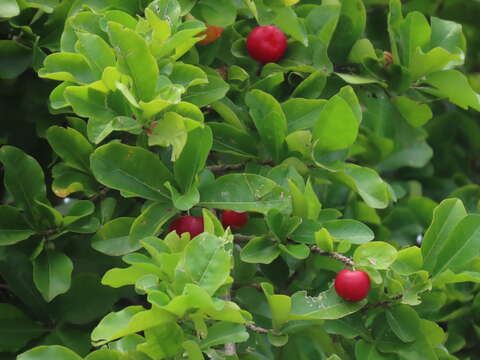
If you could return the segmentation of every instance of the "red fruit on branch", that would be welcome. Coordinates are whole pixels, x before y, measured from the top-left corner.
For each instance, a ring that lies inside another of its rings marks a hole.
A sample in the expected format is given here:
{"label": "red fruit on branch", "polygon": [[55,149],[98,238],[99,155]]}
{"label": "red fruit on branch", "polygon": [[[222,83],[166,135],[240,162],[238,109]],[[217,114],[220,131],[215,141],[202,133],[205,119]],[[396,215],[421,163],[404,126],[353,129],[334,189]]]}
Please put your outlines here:
{"label": "red fruit on branch", "polygon": [[180,216],[171,223],[169,227],[169,232],[174,231],[179,235],[186,232],[190,233],[190,238],[194,238],[196,236],[200,234],[204,231],[204,223],[202,217],[186,216]]}
{"label": "red fruit on branch", "polygon": [[224,226],[226,227],[230,226],[233,229],[239,229],[246,225],[248,221],[248,215],[245,213],[241,213],[230,210],[227,210],[222,212],[221,216],[221,220]]}
{"label": "red fruit on branch", "polygon": [[206,37],[197,43],[200,45],[207,45],[215,41],[220,37],[224,30],[224,28],[219,26],[207,25],[207,29],[199,34],[199,36],[206,35]]}
{"label": "red fruit on branch", "polygon": [[247,38],[247,48],[248,52],[252,58],[261,63],[276,62],[280,60],[284,55],[287,48],[287,40],[285,35],[282,30],[274,26],[258,26],[251,31]]}
{"label": "red fruit on branch", "polygon": [[357,302],[362,300],[367,297],[368,293],[370,289],[370,280],[368,274],[362,271],[353,271],[346,269],[344,269],[337,274],[334,285],[337,294],[345,300],[351,302]]}

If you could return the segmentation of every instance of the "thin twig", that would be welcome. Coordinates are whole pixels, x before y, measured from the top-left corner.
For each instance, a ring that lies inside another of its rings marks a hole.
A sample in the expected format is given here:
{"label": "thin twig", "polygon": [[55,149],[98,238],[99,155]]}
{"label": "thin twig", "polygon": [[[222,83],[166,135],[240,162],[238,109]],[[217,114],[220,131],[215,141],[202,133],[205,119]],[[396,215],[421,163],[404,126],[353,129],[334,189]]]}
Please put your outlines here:
{"label": "thin twig", "polygon": [[105,196],[111,189],[107,187],[103,187],[99,192],[88,199],[89,200],[93,202],[103,199]]}
{"label": "thin twig", "polygon": [[246,328],[256,333],[261,334],[268,334],[269,332],[269,330],[264,328],[262,328],[250,323],[246,323],[248,324],[245,324]]}
{"label": "thin twig", "polygon": [[356,265],[355,264],[354,261],[350,258],[341,254],[334,252],[328,252],[321,249],[317,246],[315,245],[310,247],[311,251],[321,255],[328,256],[341,262],[348,266],[352,267]]}
{"label": "thin twig", "polygon": [[359,311],[362,311],[363,312],[373,308],[382,307],[390,305],[393,302],[402,298],[403,296],[403,294],[399,294],[399,295],[394,296],[385,301],[377,303],[367,304]]}
{"label": "thin twig", "polygon": [[[224,348],[226,356],[227,355],[236,355],[236,347],[235,343],[225,343]],[[229,290],[228,294],[222,297],[225,301],[231,301],[231,294]]]}
{"label": "thin twig", "polygon": [[255,235],[250,235],[238,234],[234,234],[234,240],[237,242],[247,242],[257,236]]}
{"label": "thin twig", "polygon": [[231,164],[211,165],[207,167],[207,168],[214,173],[221,173],[232,170],[240,170],[244,168],[245,166],[245,164],[241,163],[237,164]]}

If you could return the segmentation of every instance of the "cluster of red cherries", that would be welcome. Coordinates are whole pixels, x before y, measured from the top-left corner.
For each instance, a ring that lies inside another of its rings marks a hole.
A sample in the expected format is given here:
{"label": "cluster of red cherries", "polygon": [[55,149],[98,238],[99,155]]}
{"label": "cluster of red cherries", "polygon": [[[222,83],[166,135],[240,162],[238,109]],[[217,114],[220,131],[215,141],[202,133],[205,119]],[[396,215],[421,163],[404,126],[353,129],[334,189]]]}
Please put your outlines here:
{"label": "cluster of red cherries", "polygon": [[[337,274],[334,284],[335,289],[338,295],[345,300],[351,302],[357,302],[366,298],[370,289],[370,281],[369,277],[365,272],[345,269]],[[175,231],[179,236],[187,231],[192,239],[204,231],[204,226],[203,217],[189,216],[179,216],[169,225],[169,231]],[[221,212],[221,218],[222,224],[226,227],[237,230],[242,228],[247,224],[249,219],[247,214],[229,210]]]}

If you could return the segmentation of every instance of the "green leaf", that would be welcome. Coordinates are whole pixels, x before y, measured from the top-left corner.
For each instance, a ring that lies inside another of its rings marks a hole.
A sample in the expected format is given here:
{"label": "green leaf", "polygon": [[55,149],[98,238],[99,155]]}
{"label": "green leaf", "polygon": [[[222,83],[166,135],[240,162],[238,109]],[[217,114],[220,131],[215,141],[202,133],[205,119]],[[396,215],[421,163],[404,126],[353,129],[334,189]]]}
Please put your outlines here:
{"label": "green leaf", "polygon": [[420,319],[418,315],[415,310],[408,306],[404,305],[397,305],[386,310],[386,317],[389,325],[392,330],[398,338],[404,342],[412,342],[416,340],[416,333],[420,325]]}
{"label": "green leaf", "polygon": [[164,181],[171,181],[171,175],[168,170],[158,157],[149,151],[139,147],[125,145],[117,142],[111,143],[97,148],[91,157],[91,168],[96,179],[106,186],[137,196],[153,200],[163,200],[168,197],[168,193],[164,186]]}
{"label": "green leaf", "polygon": [[374,208],[381,209],[387,207],[391,196],[388,185],[383,181],[375,170],[367,167],[363,167],[353,164],[345,164],[343,171],[337,172],[331,176],[344,183],[353,190],[357,192],[368,205]]}
{"label": "green leaf", "polygon": [[393,98],[392,102],[408,123],[414,127],[418,127],[422,126],[428,122],[433,116],[432,112],[430,108],[427,104],[422,104],[408,98],[404,96],[401,96]]}
{"label": "green leaf", "polygon": [[93,151],[93,147],[80,132],[72,128],[65,128],[57,126],[53,126],[48,129],[47,134],[47,139],[50,145],[53,149],[67,164],[76,169],[89,173],[90,171],[90,155]]}
{"label": "green leaf", "polygon": [[274,290],[272,285],[268,283],[262,283],[261,285],[265,295],[269,304],[270,310],[272,314],[272,323],[274,329],[279,330],[284,324],[288,322],[289,318],[289,314],[291,309],[291,297],[284,295],[275,295]]}
{"label": "green leaf", "polygon": [[211,129],[213,133],[213,140],[212,150],[239,156],[251,158],[255,158],[258,152],[256,140],[255,138],[234,126],[227,123],[208,122],[208,125]]}
{"label": "green leaf", "polygon": [[282,156],[284,149],[284,143],[287,132],[287,123],[285,115],[280,105],[273,96],[260,90],[253,90],[247,94],[245,100],[250,109],[250,114],[262,140],[274,159],[279,160]]}
{"label": "green leaf", "polygon": [[392,265],[392,269],[400,274],[405,275],[410,275],[422,269],[423,261],[422,250],[417,247],[413,246],[401,250],[398,252],[397,257],[395,261]]}
{"label": "green leaf", "polygon": [[9,206],[0,206],[0,246],[11,245],[16,243],[27,239],[35,233],[24,219],[21,213],[16,208]]}
{"label": "green leaf", "polygon": [[3,18],[9,18],[17,16],[20,12],[20,9],[18,4],[16,0],[6,0],[0,4],[0,17]]}
{"label": "green leaf", "polygon": [[[32,53],[31,49],[13,40],[0,40],[0,79],[14,79],[24,72],[30,65],[32,61]],[[7,4],[0,4],[0,17],[3,15],[2,8],[9,5],[12,6],[11,0],[7,0]],[[18,7],[17,2],[13,0],[13,3]],[[8,15],[8,8],[7,11],[4,15]],[[14,11],[13,7],[9,9]],[[12,15],[13,11],[10,12]]]}
{"label": "green leaf", "polygon": [[82,360],[82,358],[75,353],[69,349],[61,346],[40,346],[23,353],[18,356],[16,360],[48,360],[52,359],[59,360]]}
{"label": "green leaf", "polygon": [[44,174],[42,169],[36,160],[19,149],[12,146],[2,146],[0,149],[0,161],[4,166],[4,183],[7,190],[13,197],[18,208],[24,210],[27,221],[31,224],[39,223],[41,214],[37,201],[47,204],[46,191],[44,180]]}
{"label": "green leaf", "polygon": [[397,255],[397,250],[391,245],[385,242],[375,241],[376,242],[371,242],[360,245],[354,252],[353,259],[356,265],[360,266],[364,266],[371,267],[375,269],[382,270],[388,269],[395,260]]}
{"label": "green leaf", "polygon": [[203,233],[190,241],[185,249],[183,257],[178,266],[176,272],[184,271],[189,280],[207,291],[209,295],[213,295],[220,286],[224,284],[228,277],[230,272],[230,256],[225,249],[225,244],[223,240],[213,235],[207,233]]}
{"label": "green leaf", "polygon": [[288,100],[281,105],[286,117],[288,125],[288,134],[298,130],[312,129],[317,122],[320,121],[320,115],[327,101],[322,99],[317,100],[307,99],[301,99],[296,98]]}
{"label": "green leaf", "polygon": [[291,209],[291,201],[290,196],[287,191],[271,180],[262,176],[253,174],[229,174],[216,179],[216,181],[200,189],[201,197],[200,206],[237,211],[238,212],[256,212],[266,214],[269,210],[274,208],[285,213],[289,213]]}
{"label": "green leaf", "polygon": [[425,16],[419,12],[414,11],[408,14],[404,20],[399,25],[397,29],[401,44],[400,51],[403,65],[408,67],[413,64],[413,57],[418,48],[421,48],[429,42],[431,35],[431,28]]}
{"label": "green leaf", "polygon": [[172,83],[182,85],[186,90],[191,86],[199,85],[208,83],[208,78],[204,71],[198,67],[188,64],[178,62],[173,65],[172,72],[169,77]]}
{"label": "green leaf", "polygon": [[448,199],[441,202],[434,210],[432,223],[427,230],[423,239],[421,248],[424,261],[424,268],[431,272],[435,267],[439,254],[445,246],[454,228],[458,225],[461,220],[467,216],[467,213],[461,201],[457,199]]}
{"label": "green leaf", "polygon": [[277,8],[275,12],[275,17],[271,22],[276,25],[287,34],[291,36],[294,39],[300,42],[305,46],[308,46],[308,37],[307,31],[305,25],[303,21],[299,19],[295,11],[290,7],[284,7],[280,8]]}
{"label": "green leaf", "polygon": [[46,301],[48,302],[52,301],[55,297],[68,291],[71,283],[71,275],[73,268],[73,264],[69,257],[63,253],[56,251],[46,250],[33,261],[33,278],[36,286]]}
{"label": "green leaf", "polygon": [[250,263],[254,263],[269,264],[273,261],[279,256],[281,252],[277,244],[270,239],[263,237],[255,237],[248,242],[241,250],[240,257],[243,262]]}
{"label": "green leaf", "polygon": [[217,101],[223,99],[229,89],[229,85],[225,82],[215,70],[206,68],[201,68],[207,75],[208,83],[191,86],[183,97],[183,101],[189,102],[201,108]]}
{"label": "green leaf", "polygon": [[356,358],[360,359],[371,360],[382,360],[386,359],[384,356],[379,353],[374,344],[368,343],[363,340],[360,340],[356,342],[355,347],[355,354]]}
{"label": "green leaf", "polygon": [[192,12],[194,16],[198,17],[208,24],[223,27],[225,27],[234,23],[237,13],[236,8],[232,2],[228,0],[220,0],[213,2],[206,0],[199,0],[195,6]]}
{"label": "green leaf", "polygon": [[135,219],[128,217],[119,217],[114,219],[102,226],[91,240],[92,247],[98,251],[111,256],[117,256],[126,254],[137,250],[142,246],[138,243],[132,244],[129,239],[130,230]]}
{"label": "green leaf", "polygon": [[174,167],[174,172],[175,178],[181,187],[182,191],[184,192],[188,191],[195,182],[198,172],[204,168],[209,153],[213,143],[212,133],[209,127],[202,128],[196,128],[188,133],[187,143],[179,157],[175,162]]}
{"label": "green leaf", "polygon": [[321,320],[330,320],[339,319],[355,312],[362,308],[366,303],[366,299],[359,302],[347,302],[341,299],[336,293],[333,287],[328,290],[321,293],[316,297],[307,296],[306,291],[297,292],[291,296],[292,304],[292,309],[290,315],[290,320],[307,320],[312,319]]}
{"label": "green leaf", "polygon": [[0,345],[0,351],[5,352],[17,352],[26,346],[26,344],[33,339],[38,337],[46,331],[41,325],[33,321],[24,314],[21,310],[10,304],[0,303],[0,335],[2,339],[2,343]]}
{"label": "green leaf", "polygon": [[146,330],[145,333],[146,342],[137,346],[138,351],[142,352],[154,359],[162,359],[175,356],[184,349],[182,346],[184,335],[182,328],[177,323],[168,323]]}
{"label": "green leaf", "polygon": [[61,52],[52,54],[47,57],[44,62],[44,67],[39,70],[39,76],[45,78],[62,81],[65,81],[82,84],[89,84],[100,78],[94,75],[93,72],[84,56],[80,54],[74,53]]}
{"label": "green leaf", "polygon": [[327,102],[323,108],[318,121],[316,122],[313,133],[313,139],[318,142],[319,149],[323,152],[328,152],[347,148],[354,143],[358,133],[359,123],[347,102],[337,94]]}
{"label": "green leaf", "polygon": [[[324,70],[317,70],[311,74],[296,87],[292,94],[292,97],[297,98],[310,99],[314,99],[319,98],[326,84],[327,80],[327,76]],[[288,116],[286,113],[287,120],[288,122]],[[286,112],[285,108],[282,109]]]}
{"label": "green leaf", "polygon": [[116,62],[115,54],[113,50],[104,39],[97,35],[83,32],[76,32],[76,36],[78,37],[78,41],[75,46],[78,53],[82,54],[87,60],[91,68],[95,73],[97,78],[100,78],[105,68],[111,66],[115,66],[115,60]]}
{"label": "green leaf", "polygon": [[172,217],[176,214],[176,212],[169,203],[153,202],[136,218],[131,227],[129,237],[131,246],[136,247],[139,241],[147,237],[158,235],[161,231],[164,224]]}
{"label": "green leaf", "polygon": [[117,56],[120,60],[124,71],[132,77],[134,84],[134,91],[138,98],[143,101],[151,101],[155,96],[155,91],[159,74],[157,63],[153,55],[149,52],[148,47],[144,39],[134,31],[113,22],[108,22],[108,33],[112,44],[118,51]]}
{"label": "green leaf", "polygon": [[217,345],[221,345],[227,343],[239,343],[247,341],[249,337],[248,333],[243,325],[229,322],[221,321],[208,328],[208,335],[205,339],[200,342],[200,346],[203,350]]}
{"label": "green leaf", "polygon": [[195,341],[191,340],[187,340],[182,343],[183,348],[185,349],[188,355],[189,359],[190,360],[204,360],[204,358],[201,350],[199,346]]}
{"label": "green leaf", "polygon": [[423,90],[440,97],[445,97],[455,104],[464,109],[471,107],[480,112],[480,96],[473,91],[465,75],[455,70],[447,70],[433,73],[428,75],[425,81],[436,88],[432,90]]}
{"label": "green leaf", "polygon": [[459,269],[470,261],[477,257],[480,252],[480,215],[467,215],[454,227],[437,256],[437,260],[432,272],[432,277],[448,269],[455,270]]}
{"label": "green leaf", "polygon": [[330,235],[340,240],[347,240],[352,243],[359,245],[370,241],[374,239],[374,234],[372,230],[367,226],[360,222],[352,219],[342,219],[338,220],[334,220],[323,223],[323,225]]}

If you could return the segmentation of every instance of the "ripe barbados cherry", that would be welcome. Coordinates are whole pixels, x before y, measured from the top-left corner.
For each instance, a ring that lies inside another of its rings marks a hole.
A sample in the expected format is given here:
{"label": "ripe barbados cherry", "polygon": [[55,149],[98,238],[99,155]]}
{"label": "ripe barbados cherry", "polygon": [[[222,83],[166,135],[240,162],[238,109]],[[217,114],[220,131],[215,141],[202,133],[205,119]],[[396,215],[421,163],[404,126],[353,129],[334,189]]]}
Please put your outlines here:
{"label": "ripe barbados cherry", "polygon": [[222,27],[210,25],[206,25],[207,29],[199,34],[200,35],[206,35],[206,37],[197,43],[200,45],[207,45],[213,42],[219,38],[225,29]]}
{"label": "ripe barbados cherry", "polygon": [[245,213],[241,213],[230,210],[227,210],[222,212],[221,216],[221,220],[224,226],[226,227],[230,226],[233,229],[239,229],[246,225],[248,221],[248,215]]}
{"label": "ripe barbados cherry", "polygon": [[334,286],[337,294],[345,300],[351,302],[357,302],[362,300],[367,297],[370,287],[370,280],[368,274],[362,271],[353,271],[345,269],[338,273],[335,279]]}
{"label": "ripe barbados cherry", "polygon": [[169,227],[169,232],[176,230],[178,235],[187,232],[190,234],[191,239],[198,235],[204,231],[204,225],[202,217],[187,216],[180,216],[171,223]]}
{"label": "ripe barbados cherry", "polygon": [[247,38],[247,43],[246,43],[248,52],[252,58],[261,63],[276,62],[280,60],[284,55],[287,48],[287,40],[284,33],[278,27],[268,25],[270,26],[258,26],[251,31]]}

